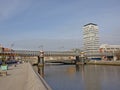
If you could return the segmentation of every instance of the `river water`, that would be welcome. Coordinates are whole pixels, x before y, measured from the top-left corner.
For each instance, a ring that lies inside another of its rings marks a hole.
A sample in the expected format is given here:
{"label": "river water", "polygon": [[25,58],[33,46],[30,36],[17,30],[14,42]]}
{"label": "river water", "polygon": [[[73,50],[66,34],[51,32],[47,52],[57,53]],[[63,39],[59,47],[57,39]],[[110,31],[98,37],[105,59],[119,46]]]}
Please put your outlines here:
{"label": "river water", "polygon": [[87,65],[83,66],[81,65],[77,66],[73,65],[46,65],[45,68],[45,74],[44,78],[46,81],[50,86],[53,90],[120,90],[120,66],[112,66],[96,65]]}

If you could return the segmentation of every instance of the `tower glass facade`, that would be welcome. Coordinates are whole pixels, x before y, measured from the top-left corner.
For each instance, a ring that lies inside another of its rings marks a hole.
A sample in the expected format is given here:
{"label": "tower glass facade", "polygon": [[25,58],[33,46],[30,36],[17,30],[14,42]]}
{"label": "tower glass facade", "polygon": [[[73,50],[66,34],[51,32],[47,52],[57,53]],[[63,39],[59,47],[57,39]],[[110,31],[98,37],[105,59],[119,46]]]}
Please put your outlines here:
{"label": "tower glass facade", "polygon": [[98,28],[97,24],[90,23],[83,26],[83,40],[84,46],[84,50],[87,54],[88,55],[93,55],[94,57],[94,53],[95,55],[98,51],[99,47],[99,41],[98,32]]}

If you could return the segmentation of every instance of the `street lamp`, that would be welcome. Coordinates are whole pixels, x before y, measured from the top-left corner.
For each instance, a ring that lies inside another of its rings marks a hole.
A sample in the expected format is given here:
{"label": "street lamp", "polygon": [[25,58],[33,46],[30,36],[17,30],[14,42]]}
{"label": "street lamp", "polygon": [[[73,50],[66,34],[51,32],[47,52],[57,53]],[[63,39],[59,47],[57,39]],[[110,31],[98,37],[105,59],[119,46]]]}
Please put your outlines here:
{"label": "street lamp", "polygon": [[43,47],[45,46],[41,45],[37,48],[40,48],[43,52]]}
{"label": "street lamp", "polygon": [[13,52],[12,48],[14,45],[14,44],[13,42],[10,46],[10,50],[11,54],[10,59],[14,59],[14,55],[11,53]]}

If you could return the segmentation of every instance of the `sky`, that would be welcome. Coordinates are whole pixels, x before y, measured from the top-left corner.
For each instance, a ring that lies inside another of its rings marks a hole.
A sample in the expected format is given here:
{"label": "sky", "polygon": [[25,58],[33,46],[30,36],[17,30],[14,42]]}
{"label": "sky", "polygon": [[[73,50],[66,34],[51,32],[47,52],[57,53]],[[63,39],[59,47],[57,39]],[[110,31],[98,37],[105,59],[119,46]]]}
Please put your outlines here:
{"label": "sky", "polygon": [[83,42],[83,27],[84,25],[89,23],[93,23],[97,24],[99,28],[99,32],[100,42],[101,44],[105,43],[106,44],[120,44],[120,0],[0,0],[0,44],[1,44],[6,47],[16,49],[24,49],[37,50],[41,49],[48,50],[69,50],[73,48],[82,48]]}

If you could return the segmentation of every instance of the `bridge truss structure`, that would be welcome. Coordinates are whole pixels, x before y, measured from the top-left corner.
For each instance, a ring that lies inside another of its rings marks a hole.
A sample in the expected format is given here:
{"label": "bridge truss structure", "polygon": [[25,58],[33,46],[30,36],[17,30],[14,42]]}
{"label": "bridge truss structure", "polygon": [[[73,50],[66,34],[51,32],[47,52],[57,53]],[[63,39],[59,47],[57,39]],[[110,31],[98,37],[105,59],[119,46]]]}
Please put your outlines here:
{"label": "bridge truss structure", "polygon": [[[36,51],[22,50],[12,50],[14,51],[5,52],[1,52],[0,55],[4,55],[9,56],[13,55],[16,56],[39,56],[41,53],[41,51]],[[80,55],[80,51],[78,54],[78,52],[70,51],[44,51],[44,56],[79,56]],[[42,50],[42,52],[43,52],[43,51]]]}

